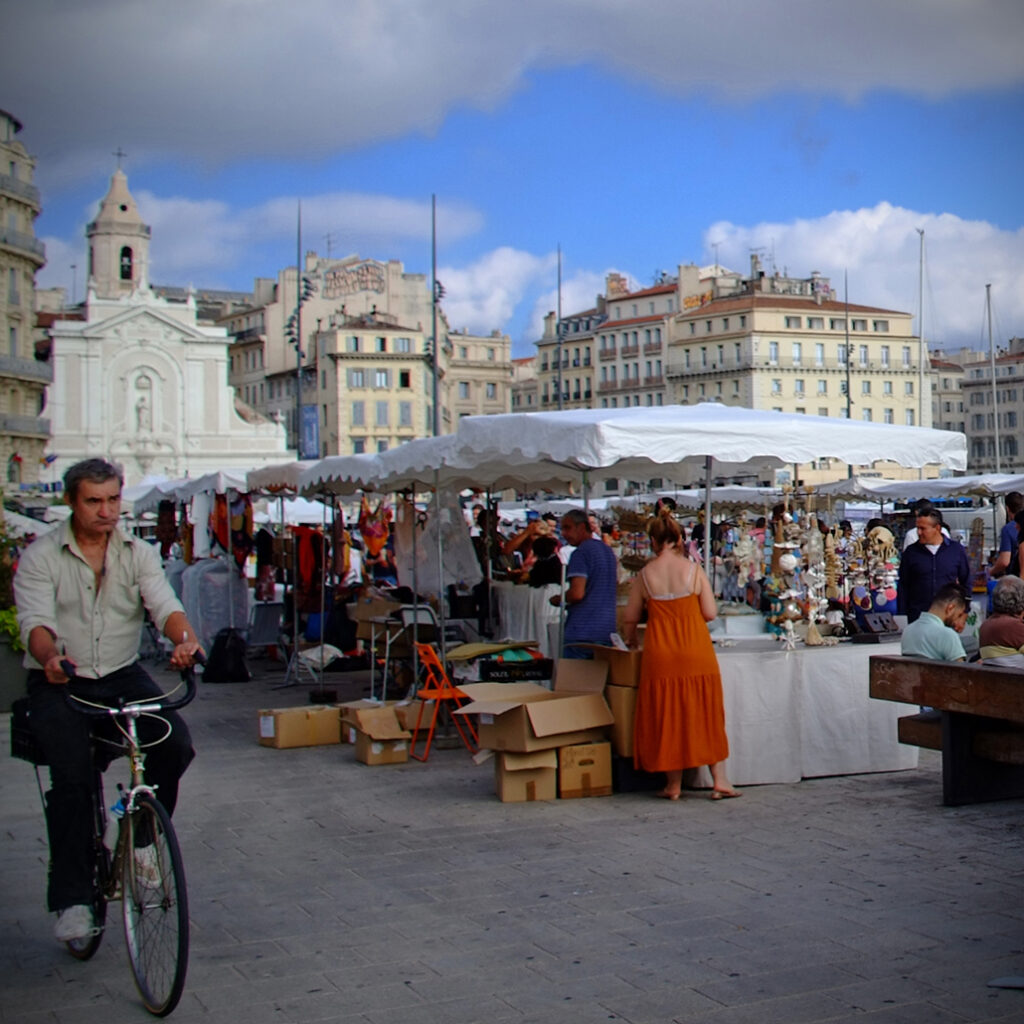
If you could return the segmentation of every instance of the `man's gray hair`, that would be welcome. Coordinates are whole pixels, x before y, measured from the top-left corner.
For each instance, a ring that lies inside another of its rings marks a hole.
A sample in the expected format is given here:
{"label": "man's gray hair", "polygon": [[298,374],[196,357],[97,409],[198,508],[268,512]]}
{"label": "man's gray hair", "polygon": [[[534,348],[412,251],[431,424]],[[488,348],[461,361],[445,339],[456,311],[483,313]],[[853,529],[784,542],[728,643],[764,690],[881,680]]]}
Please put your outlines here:
{"label": "man's gray hair", "polygon": [[577,508],[572,508],[563,513],[562,520],[568,520],[576,525],[581,526],[590,527],[588,515],[583,509]]}
{"label": "man's gray hair", "polygon": [[1018,617],[1024,612],[1024,580],[1016,576],[1008,575],[1000,578],[992,592],[992,611]]}
{"label": "man's gray hair", "polygon": [[94,483],[104,483],[112,479],[117,479],[122,488],[124,481],[123,472],[114,464],[98,457],[78,462],[69,468],[64,475],[63,479],[65,496],[72,501],[76,498],[80,484],[86,481]]}

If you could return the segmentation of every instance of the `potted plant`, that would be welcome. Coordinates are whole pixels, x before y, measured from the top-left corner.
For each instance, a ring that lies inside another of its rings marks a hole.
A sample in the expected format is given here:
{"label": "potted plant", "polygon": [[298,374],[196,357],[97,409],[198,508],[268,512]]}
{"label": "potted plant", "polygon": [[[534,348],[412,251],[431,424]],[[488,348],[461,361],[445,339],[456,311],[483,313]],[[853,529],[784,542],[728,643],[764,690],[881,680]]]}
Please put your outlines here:
{"label": "potted plant", "polygon": [[21,640],[13,597],[14,543],[8,532],[2,518],[0,518],[0,712],[9,712],[12,700],[25,694],[25,680],[26,672],[22,665],[24,646]]}

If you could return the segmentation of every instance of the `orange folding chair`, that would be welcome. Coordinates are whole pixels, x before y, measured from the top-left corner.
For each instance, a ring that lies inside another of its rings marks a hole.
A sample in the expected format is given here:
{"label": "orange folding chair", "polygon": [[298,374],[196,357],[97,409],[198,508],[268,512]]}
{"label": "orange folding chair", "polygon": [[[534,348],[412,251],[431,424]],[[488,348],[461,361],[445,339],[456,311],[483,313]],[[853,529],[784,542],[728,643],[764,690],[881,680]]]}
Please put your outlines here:
{"label": "orange folding chair", "polygon": [[[416,647],[420,663],[425,673],[425,682],[418,688],[417,697],[421,701],[410,745],[410,757],[420,761],[427,760],[442,707],[446,707],[460,738],[471,754],[478,753],[478,738],[475,728],[468,717],[450,714],[451,710],[462,706],[468,699],[466,695],[451,683],[434,647],[430,644],[416,643]],[[421,754],[416,754],[416,747],[428,701],[433,703],[426,732],[425,745]]]}

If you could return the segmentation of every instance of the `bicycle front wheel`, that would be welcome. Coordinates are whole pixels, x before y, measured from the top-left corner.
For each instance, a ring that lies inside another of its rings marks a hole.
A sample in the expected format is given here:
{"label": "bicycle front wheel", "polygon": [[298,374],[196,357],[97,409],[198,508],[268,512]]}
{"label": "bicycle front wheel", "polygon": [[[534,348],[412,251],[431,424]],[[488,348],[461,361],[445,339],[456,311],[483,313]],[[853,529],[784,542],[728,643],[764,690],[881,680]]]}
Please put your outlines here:
{"label": "bicycle front wheel", "polygon": [[123,920],[129,959],[138,990],[147,1009],[158,1017],[173,1012],[183,991],[187,967],[189,940],[189,925],[186,884],[182,856],[169,816],[159,801],[147,794],[137,797],[135,810],[125,816],[121,825],[129,831],[123,844],[121,865]]}

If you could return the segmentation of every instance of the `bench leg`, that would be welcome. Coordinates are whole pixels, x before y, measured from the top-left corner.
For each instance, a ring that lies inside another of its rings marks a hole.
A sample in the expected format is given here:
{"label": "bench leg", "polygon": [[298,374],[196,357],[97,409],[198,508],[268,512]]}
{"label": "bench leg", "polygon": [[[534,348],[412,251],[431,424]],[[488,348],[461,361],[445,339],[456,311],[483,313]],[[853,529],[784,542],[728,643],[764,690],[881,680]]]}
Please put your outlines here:
{"label": "bench leg", "polygon": [[943,802],[947,807],[1024,797],[1024,766],[1004,764],[974,756],[973,750],[974,734],[992,725],[987,720],[963,713],[942,711],[942,752]]}

